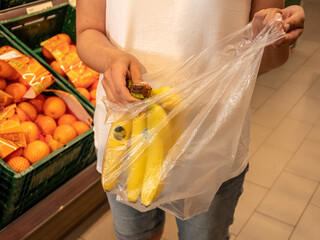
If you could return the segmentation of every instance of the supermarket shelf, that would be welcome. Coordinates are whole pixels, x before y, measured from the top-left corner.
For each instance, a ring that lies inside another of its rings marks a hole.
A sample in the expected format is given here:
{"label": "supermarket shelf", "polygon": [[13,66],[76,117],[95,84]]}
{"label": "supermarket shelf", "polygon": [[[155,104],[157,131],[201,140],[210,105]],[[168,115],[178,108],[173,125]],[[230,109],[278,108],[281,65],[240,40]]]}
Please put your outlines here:
{"label": "supermarket shelf", "polygon": [[96,170],[96,163],[93,163],[65,184],[60,187],[55,191],[3,229],[0,232],[0,239],[13,240],[24,239],[29,240],[44,239],[48,240],[55,239],[60,239],[78,224],[94,210],[107,201],[106,195],[102,189],[100,181],[100,175]]}

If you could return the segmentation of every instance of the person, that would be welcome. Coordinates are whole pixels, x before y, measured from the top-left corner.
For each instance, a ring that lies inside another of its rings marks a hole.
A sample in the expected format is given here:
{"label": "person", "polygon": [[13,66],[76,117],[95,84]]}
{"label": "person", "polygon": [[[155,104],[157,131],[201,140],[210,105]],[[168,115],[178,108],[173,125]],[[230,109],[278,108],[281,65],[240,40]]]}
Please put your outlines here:
{"label": "person", "polygon": [[[289,56],[289,46],[294,43],[303,31],[305,14],[301,6],[291,6],[283,9],[283,0],[250,0],[232,1],[204,0],[200,1],[192,0],[166,0],[162,1],[150,0],[95,0],[89,1],[77,0],[77,47],[79,56],[88,66],[101,73],[101,80],[98,84],[96,114],[106,112],[101,96],[106,95],[108,101],[121,105],[125,105],[139,100],[131,96],[126,86],[126,78],[130,78],[134,82],[142,82],[142,73],[152,71],[160,67],[191,56],[222,38],[242,28],[252,20],[253,34],[257,35],[266,24],[277,14],[281,14],[284,21],[283,29],[286,33],[285,37],[274,44],[265,48],[259,72],[262,74],[280,66],[286,62]],[[176,219],[179,231],[179,240],[229,239],[229,227],[233,221],[234,211],[241,193],[245,174],[248,168],[248,161],[250,114],[248,109],[245,125],[244,123],[235,161],[229,172],[238,172],[234,175],[224,176],[219,185],[208,211],[204,212],[184,221]],[[115,232],[119,239],[160,239],[163,232],[165,214],[160,208],[145,212],[140,212],[116,200],[115,195],[107,193],[108,199],[112,212]],[[104,118],[95,118],[95,135],[98,159],[97,168],[101,172],[103,153],[100,149],[104,149],[105,143],[96,140],[106,139],[108,129],[104,123]]]}

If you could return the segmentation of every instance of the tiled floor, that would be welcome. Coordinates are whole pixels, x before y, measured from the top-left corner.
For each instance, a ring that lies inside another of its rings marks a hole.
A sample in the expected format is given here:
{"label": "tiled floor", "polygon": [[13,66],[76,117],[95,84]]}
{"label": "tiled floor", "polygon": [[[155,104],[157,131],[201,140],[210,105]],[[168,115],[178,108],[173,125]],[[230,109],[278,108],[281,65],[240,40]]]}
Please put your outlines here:
{"label": "tiled floor", "polygon": [[[305,32],[298,42],[288,62],[282,67],[258,78],[252,102],[252,133],[250,169],[247,175],[244,187],[244,191],[236,210],[234,223],[230,229],[232,240],[313,240],[320,239],[320,99],[320,0],[304,0],[303,5],[306,12],[306,19]],[[116,239],[113,232],[111,212],[106,210],[107,206],[102,206],[65,238],[65,240],[78,239],[89,240]],[[174,217],[168,213],[163,240],[177,240],[177,229]]]}

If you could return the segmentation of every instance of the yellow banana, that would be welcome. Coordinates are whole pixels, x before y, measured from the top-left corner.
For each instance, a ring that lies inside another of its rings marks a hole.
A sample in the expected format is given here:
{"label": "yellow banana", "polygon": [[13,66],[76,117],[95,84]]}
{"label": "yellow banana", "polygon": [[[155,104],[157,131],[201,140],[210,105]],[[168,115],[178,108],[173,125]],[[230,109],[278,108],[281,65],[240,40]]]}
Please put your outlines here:
{"label": "yellow banana", "polygon": [[181,99],[178,94],[174,93],[172,89],[169,87],[161,87],[163,88],[155,89],[153,88],[151,91],[151,96],[157,95],[165,92],[170,90],[169,94],[164,99],[160,99],[160,100],[159,104],[168,111],[170,111],[176,106],[182,102]]}
{"label": "yellow banana", "polygon": [[[147,125],[149,133],[152,135],[152,141],[148,148],[147,161],[145,173],[141,193],[141,203],[147,206],[152,202],[159,193],[159,189],[161,188],[161,179],[160,179],[162,168],[162,164],[166,154],[166,142],[169,136],[168,137],[169,128],[170,130],[169,122],[163,126],[159,125],[164,123],[162,122],[166,119],[167,115],[164,109],[159,105],[155,104],[148,108],[147,119]],[[158,133],[153,135],[152,131],[158,131]],[[160,131],[159,130],[159,127],[163,127]]]}
{"label": "yellow banana", "polygon": [[[128,200],[132,202],[136,202],[140,196],[142,185],[143,180],[145,172],[147,157],[147,149],[144,144],[147,132],[147,118],[146,113],[142,112],[139,116],[135,117],[132,121],[131,149],[130,156],[131,160],[133,161],[130,166],[129,173],[127,180],[127,194]],[[139,151],[141,148],[141,144],[143,144],[143,150]]]}
{"label": "yellow banana", "polygon": [[114,122],[109,133],[104,155],[104,161],[102,172],[102,183],[104,190],[109,191],[113,188],[120,174],[119,169],[124,159],[128,149],[131,132],[131,120],[126,120],[124,121]]}

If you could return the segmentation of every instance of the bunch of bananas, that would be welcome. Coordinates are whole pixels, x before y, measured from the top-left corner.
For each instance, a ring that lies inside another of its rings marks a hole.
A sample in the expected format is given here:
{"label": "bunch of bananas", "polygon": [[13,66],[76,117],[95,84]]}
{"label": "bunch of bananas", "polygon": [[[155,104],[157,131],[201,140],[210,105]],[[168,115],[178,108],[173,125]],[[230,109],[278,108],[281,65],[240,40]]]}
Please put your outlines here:
{"label": "bunch of bananas", "polygon": [[[104,156],[104,163],[102,173],[102,183],[104,190],[109,191],[114,187],[123,171],[129,169],[126,181],[126,188],[128,200],[135,203],[141,195],[141,203],[148,207],[159,195],[161,191],[163,179],[161,179],[162,164],[171,146],[170,135],[171,122],[167,118],[167,112],[170,112],[180,101],[179,95],[173,94],[165,100],[161,101],[157,104],[150,105],[145,112],[142,112],[137,116],[131,120],[113,122],[108,138]],[[133,84],[129,80],[127,86],[134,97],[141,99],[145,99],[170,90],[169,86],[158,89],[153,89],[146,83]]]}

